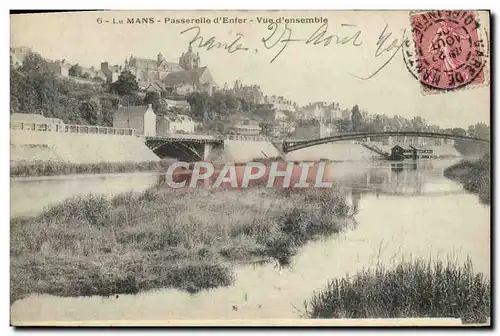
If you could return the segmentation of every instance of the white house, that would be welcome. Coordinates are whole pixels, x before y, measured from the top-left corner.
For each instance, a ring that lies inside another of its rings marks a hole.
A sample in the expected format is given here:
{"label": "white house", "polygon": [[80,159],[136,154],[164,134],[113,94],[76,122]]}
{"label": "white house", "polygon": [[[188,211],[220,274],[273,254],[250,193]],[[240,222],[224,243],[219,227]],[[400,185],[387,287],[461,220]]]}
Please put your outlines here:
{"label": "white house", "polygon": [[243,125],[245,124],[237,124],[233,126],[232,131],[233,133],[241,135],[259,135],[261,131],[261,127],[259,125],[253,124]]}
{"label": "white house", "polygon": [[185,100],[176,100],[164,99],[162,100],[166,103],[165,104],[169,110],[173,110],[174,108],[186,111],[190,111],[191,107],[189,103]]}
{"label": "white house", "polygon": [[295,128],[295,137],[302,139],[317,139],[326,137],[331,135],[335,133],[335,130],[331,127],[325,125],[321,123],[318,123],[313,125],[297,125]]}
{"label": "white house", "polygon": [[158,117],[157,124],[157,133],[160,135],[165,135],[175,133],[194,133],[195,127],[195,123],[192,118],[186,115],[180,114],[176,116],[162,116]]}
{"label": "white house", "polygon": [[289,116],[285,111],[281,110],[276,110],[274,116],[276,121],[281,120],[285,120],[289,118]]}
{"label": "white house", "polygon": [[115,112],[113,120],[113,127],[118,128],[132,128],[135,130],[135,134],[139,135],[150,136],[156,136],[156,116],[152,108],[152,103],[147,106],[131,106],[127,107],[121,106]]}

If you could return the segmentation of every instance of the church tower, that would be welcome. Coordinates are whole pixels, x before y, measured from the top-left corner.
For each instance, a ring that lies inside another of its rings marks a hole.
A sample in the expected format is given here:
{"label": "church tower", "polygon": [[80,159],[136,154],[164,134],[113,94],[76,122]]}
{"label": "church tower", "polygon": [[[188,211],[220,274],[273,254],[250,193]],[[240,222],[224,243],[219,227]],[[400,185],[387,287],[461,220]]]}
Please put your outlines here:
{"label": "church tower", "polygon": [[192,50],[192,47],[190,43],[189,45],[187,53],[183,53],[179,60],[179,63],[181,67],[185,70],[191,70],[199,67],[200,61],[199,53],[195,54]]}
{"label": "church tower", "polygon": [[157,57],[157,64],[159,65],[165,60],[162,54],[160,53],[162,52],[160,52]]}

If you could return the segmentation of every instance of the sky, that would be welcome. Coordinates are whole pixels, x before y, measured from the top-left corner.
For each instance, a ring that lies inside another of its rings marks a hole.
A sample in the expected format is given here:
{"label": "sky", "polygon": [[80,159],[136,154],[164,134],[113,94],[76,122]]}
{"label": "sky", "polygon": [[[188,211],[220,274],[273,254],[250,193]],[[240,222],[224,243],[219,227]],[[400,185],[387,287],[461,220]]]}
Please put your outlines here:
{"label": "sky", "polygon": [[[237,78],[245,84],[259,84],[266,95],[281,95],[302,105],[316,101],[339,102],[342,108],[351,108],[355,104],[373,114],[401,115],[408,118],[419,116],[442,127],[463,127],[480,122],[490,123],[490,88],[487,83],[477,87],[468,87],[451,92],[424,93],[420,82],[414,78],[405,65],[401,50],[397,48],[404,36],[411,37],[409,13],[404,11],[206,11],[109,11],[94,12],[11,15],[11,46],[26,46],[48,59],[65,59],[71,63],[99,67],[104,60],[121,66],[130,55],[155,59],[160,51],[167,60],[176,62],[196,36],[203,38],[192,43],[193,51],[199,53],[202,66],[207,66],[217,84],[222,88],[226,82],[231,87]],[[270,25],[268,19],[311,18],[317,21],[312,23],[288,23],[280,22]],[[489,31],[489,19],[486,12],[480,12],[479,19],[482,27]],[[226,48],[209,47],[211,37],[217,42],[226,43]],[[145,18],[154,23],[127,23],[127,20],[140,21]],[[326,46],[324,41],[315,45],[314,42],[330,37],[331,42]],[[186,22],[197,18],[199,22]],[[282,42],[287,39],[296,41]]]}

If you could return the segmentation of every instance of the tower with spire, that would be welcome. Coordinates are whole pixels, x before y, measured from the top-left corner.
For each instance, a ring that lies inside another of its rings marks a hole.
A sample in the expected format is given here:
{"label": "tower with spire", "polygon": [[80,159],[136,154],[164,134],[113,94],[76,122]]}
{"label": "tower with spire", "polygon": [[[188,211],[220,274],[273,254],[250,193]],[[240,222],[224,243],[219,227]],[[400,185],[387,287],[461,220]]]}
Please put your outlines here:
{"label": "tower with spire", "polygon": [[165,60],[165,58],[163,56],[161,52],[157,55],[157,63],[159,67]]}
{"label": "tower with spire", "polygon": [[188,49],[188,51],[182,54],[179,60],[179,65],[185,70],[191,70],[199,67],[200,63],[200,60],[199,53],[195,54],[192,50],[192,48],[191,44],[189,44]]}

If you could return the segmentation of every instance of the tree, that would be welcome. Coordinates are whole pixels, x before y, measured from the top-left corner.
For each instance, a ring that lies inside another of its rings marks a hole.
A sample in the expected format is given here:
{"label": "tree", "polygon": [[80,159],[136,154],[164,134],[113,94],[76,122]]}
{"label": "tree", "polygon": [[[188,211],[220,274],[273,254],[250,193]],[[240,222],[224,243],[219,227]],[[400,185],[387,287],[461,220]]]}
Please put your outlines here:
{"label": "tree", "polygon": [[119,98],[119,103],[124,106],[138,106],[143,104],[143,98],[138,94],[134,92],[132,92],[132,93],[124,95],[120,95]]}
{"label": "tree", "polygon": [[155,113],[158,115],[164,115],[168,113],[168,108],[161,96],[159,92],[147,92],[142,104],[146,105],[151,104]]}
{"label": "tree", "polygon": [[82,75],[82,68],[78,65],[80,64],[75,64],[68,70],[68,74],[71,76],[77,77],[81,77]]}
{"label": "tree", "polygon": [[411,130],[414,131],[420,132],[425,130],[426,122],[422,117],[418,116],[415,116],[411,121]]}
{"label": "tree", "polygon": [[360,112],[359,107],[358,105],[354,105],[352,109],[352,114],[351,116],[353,131],[357,131],[361,128],[362,122],[362,116]]}
{"label": "tree", "polygon": [[351,129],[351,121],[349,120],[342,119],[338,119],[335,121],[335,125],[338,133],[346,133],[350,131]]}
{"label": "tree", "polygon": [[478,123],[470,126],[469,125],[467,134],[471,137],[474,137],[487,140],[490,140],[490,127],[487,125],[483,123]]}
{"label": "tree", "polygon": [[203,92],[193,92],[187,97],[187,101],[190,105],[192,114],[194,118],[205,121],[210,120],[215,120],[216,116],[210,114],[208,110],[208,103],[209,97],[207,93]]}
{"label": "tree", "polygon": [[50,67],[47,61],[40,56],[39,54],[35,53],[28,53],[26,56],[20,69],[23,73],[27,73],[32,74],[34,73],[39,74],[44,74],[50,72]]}
{"label": "tree", "polygon": [[126,97],[133,101],[142,102],[142,98],[133,96],[119,96],[105,92],[104,87],[78,83],[69,79],[57,77],[51,69],[49,64],[38,54],[28,54],[19,70],[11,67],[10,79],[11,113],[31,113],[42,114],[47,117],[54,117],[62,119],[66,124],[86,124],[112,126],[113,115],[118,105],[119,99]]}
{"label": "tree", "polygon": [[113,91],[120,95],[129,95],[138,90],[138,83],[134,74],[127,70],[124,70],[120,75],[117,81],[111,84],[111,87]]}
{"label": "tree", "polygon": [[80,113],[83,119],[87,121],[91,125],[99,125],[102,118],[102,114],[101,112],[102,108],[101,104],[98,99],[94,98],[82,102],[79,107]]}
{"label": "tree", "polygon": [[51,70],[49,65],[40,55],[33,53],[29,53],[26,57],[21,68],[17,69],[11,68],[11,112],[32,113],[39,114],[43,113],[47,116],[53,116],[54,106],[58,104],[57,79]]}

